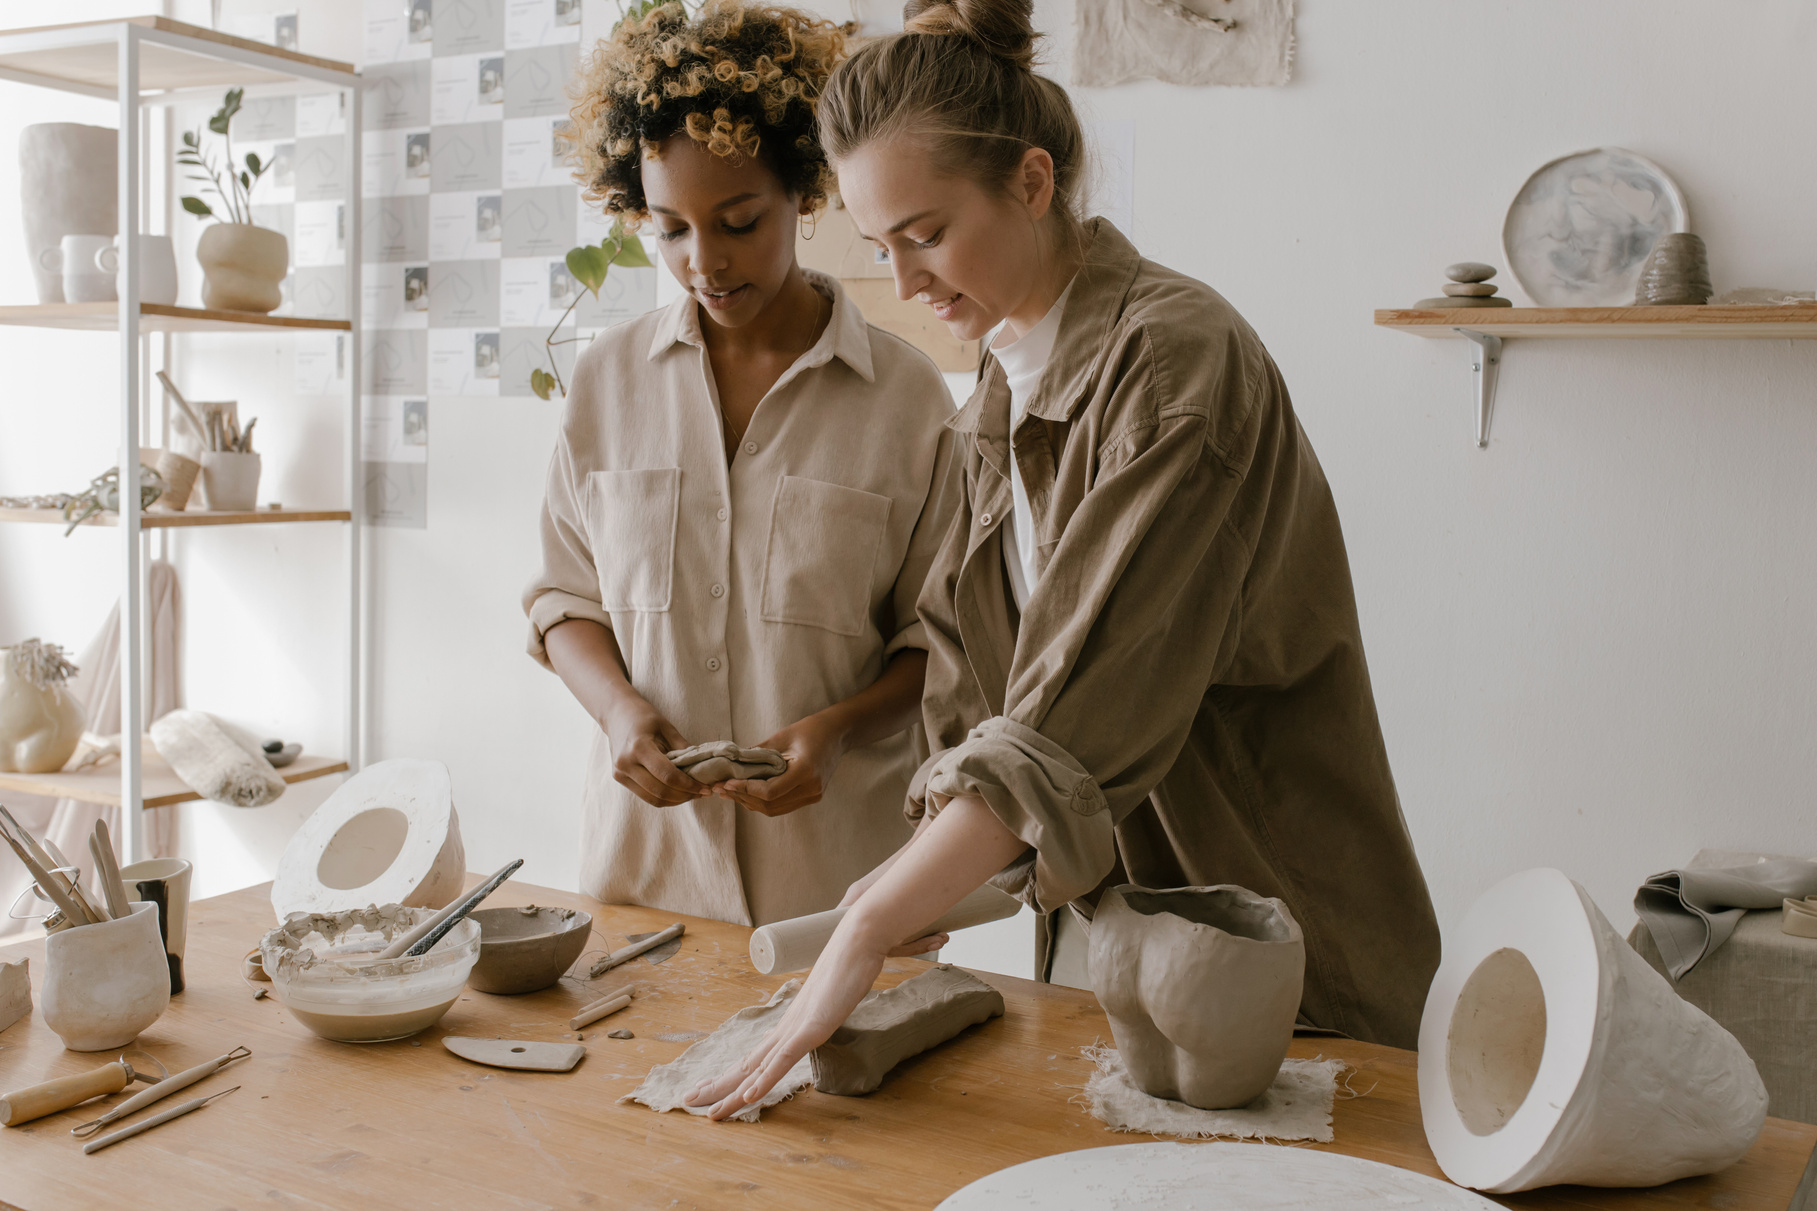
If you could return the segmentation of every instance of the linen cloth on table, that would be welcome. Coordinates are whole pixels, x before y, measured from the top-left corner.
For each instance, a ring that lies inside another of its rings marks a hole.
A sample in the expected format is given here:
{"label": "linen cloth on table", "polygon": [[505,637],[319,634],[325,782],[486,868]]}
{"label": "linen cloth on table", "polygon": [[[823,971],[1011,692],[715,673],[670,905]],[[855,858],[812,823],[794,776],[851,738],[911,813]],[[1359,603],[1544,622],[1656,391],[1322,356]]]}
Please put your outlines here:
{"label": "linen cloth on table", "polygon": [[1134,1084],[1117,1049],[1093,1045],[1082,1052],[1095,1066],[1082,1095],[1092,1114],[1115,1131],[1160,1134],[1191,1139],[1220,1138],[1333,1141],[1332,1114],[1338,1078],[1349,1066],[1339,1060],[1287,1058],[1268,1089],[1246,1106],[1209,1111],[1181,1102],[1149,1095]]}
{"label": "linen cloth on table", "polygon": [[1729,939],[1747,910],[1779,909],[1786,898],[1800,899],[1817,893],[1817,861],[1790,857],[1758,857],[1754,860],[1717,866],[1699,865],[1709,851],[1704,851],[1689,865],[1650,876],[1637,890],[1633,908],[1647,928],[1673,980],[1681,979]]}

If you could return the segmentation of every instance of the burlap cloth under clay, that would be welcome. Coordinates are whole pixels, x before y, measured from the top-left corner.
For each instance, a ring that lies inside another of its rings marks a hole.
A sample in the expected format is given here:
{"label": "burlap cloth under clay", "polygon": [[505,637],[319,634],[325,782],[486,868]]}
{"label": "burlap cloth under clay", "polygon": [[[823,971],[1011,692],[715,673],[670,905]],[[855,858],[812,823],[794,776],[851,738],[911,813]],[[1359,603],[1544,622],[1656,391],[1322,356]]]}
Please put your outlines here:
{"label": "burlap cloth under clay", "polygon": [[727,740],[697,745],[668,753],[668,759],[697,782],[711,784],[733,779],[764,780],[780,775],[787,770],[787,761],[778,751],[762,748],[741,748]]}

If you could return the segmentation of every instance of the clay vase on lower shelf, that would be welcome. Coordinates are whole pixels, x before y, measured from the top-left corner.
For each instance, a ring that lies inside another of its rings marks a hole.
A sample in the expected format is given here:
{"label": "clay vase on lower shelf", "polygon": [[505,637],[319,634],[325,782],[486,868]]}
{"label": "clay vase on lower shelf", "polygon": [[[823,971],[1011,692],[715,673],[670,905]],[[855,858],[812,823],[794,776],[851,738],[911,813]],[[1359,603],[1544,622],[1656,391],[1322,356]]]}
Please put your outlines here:
{"label": "clay vase on lower shelf", "polygon": [[1131,1078],[1145,1093],[1209,1110],[1246,1105],[1270,1087],[1285,1057],[1301,1001],[1305,961],[1303,934],[1283,902],[1231,885],[1155,890],[1124,884],[1104,892],[1090,927],[1090,977]]}
{"label": "clay vase on lower shelf", "polygon": [[162,1015],[170,1000],[170,976],[155,903],[132,903],[130,914],[118,919],[60,930],[46,937],[46,972],[42,989],[42,1018],[71,1051],[102,1051],[126,1046]]}
{"label": "clay vase on lower shelf", "polygon": [[206,309],[268,313],[283,303],[281,284],[289,270],[288,240],[283,234],[250,224],[215,223],[205,228],[197,244],[197,258],[204,270],[203,303]]}
{"label": "clay vase on lower shelf", "polygon": [[210,451],[202,453],[200,478],[204,508],[210,511],[250,511],[256,509],[262,462],[260,454],[222,451]]}

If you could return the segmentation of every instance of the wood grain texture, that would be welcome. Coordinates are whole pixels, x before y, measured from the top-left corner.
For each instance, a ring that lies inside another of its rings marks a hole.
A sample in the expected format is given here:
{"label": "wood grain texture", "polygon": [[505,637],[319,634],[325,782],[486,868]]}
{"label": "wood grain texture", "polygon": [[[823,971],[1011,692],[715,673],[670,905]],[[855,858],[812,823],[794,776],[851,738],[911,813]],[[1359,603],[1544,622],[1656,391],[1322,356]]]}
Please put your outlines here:
{"label": "wood grain texture", "polygon": [[[276,328],[315,331],[351,331],[350,321],[203,309],[142,302],[140,309],[140,332],[226,332]],[[0,325],[112,332],[118,327],[118,304],[113,302],[27,304],[0,306]]]}
{"label": "wood grain texture", "polygon": [[[90,769],[74,773],[29,774],[0,772],[0,790],[76,799],[80,801],[112,806],[120,805],[120,765],[112,761],[96,770]],[[154,808],[200,799],[200,795],[183,783],[146,738],[142,745],[143,760],[141,785],[144,808]],[[305,753],[291,764],[275,771],[287,783],[293,784],[348,770],[345,760]]]}
{"label": "wood grain texture", "polygon": [[[150,41],[141,44],[140,88],[142,92],[226,83],[252,83],[295,78],[283,70],[286,63],[348,75],[350,85],[358,78],[353,64],[313,56],[160,16],[135,17],[0,30],[0,40],[12,35],[35,35],[62,32],[70,36],[66,45],[26,52],[9,52],[0,41],[0,64],[47,76],[100,87],[117,88],[117,61],[112,27],[129,24],[259,55],[269,62],[269,68],[254,68]],[[51,6],[41,6],[39,11],[55,11]]]}
{"label": "wood grain texture", "polygon": [[[154,507],[142,514],[141,529],[152,529],[231,525],[270,524],[297,522],[344,522],[352,520],[349,510],[270,509],[246,511],[210,511],[192,508],[178,513]],[[61,511],[54,509],[0,509],[0,523],[69,525]],[[83,526],[116,527],[119,523],[118,513],[102,513],[85,520]]]}
{"label": "wood grain texture", "polygon": [[[1009,1012],[900,1067],[877,1093],[856,1100],[807,1092],[768,1111],[758,1125],[724,1124],[617,1103],[655,1063],[668,1061],[735,1010],[766,998],[782,978],[758,976],[747,963],[748,929],[689,917],[679,954],[658,968],[639,960],[604,977],[606,985],[636,978],[640,995],[613,1023],[634,1029],[635,1040],[608,1040],[603,1030],[582,1031],[589,1054],[570,1074],[515,1073],[466,1064],[439,1045],[444,1034],[563,1042],[565,1020],[603,989],[570,976],[550,990],[511,998],[466,991],[441,1023],[412,1041],[357,1046],[316,1040],[270,998],[256,1001],[237,975],[239,959],[271,921],[263,885],[191,906],[187,989],[138,1043],[176,1071],[243,1042],[254,1057],[196,1088],[203,1095],[237,1082],[244,1088],[217,1108],[88,1158],[67,1132],[96,1106],[0,1133],[0,1201],[26,1209],[115,1204],[129,1191],[134,1208],[212,1207],[650,1207],[927,1208],[981,1175],[1046,1154],[1154,1138],[1110,1132],[1074,1101],[1089,1071],[1079,1048],[1111,1036],[1091,994],[993,975]],[[1438,1175],[1420,1127],[1413,1053],[1335,1039],[1299,1039],[1291,1053],[1343,1057],[1358,1068],[1347,1084],[1360,1096],[1337,1102],[1333,1150]],[[1753,1153],[1726,1173],[1645,1191],[1547,1190],[1498,1200],[1518,1208],[1786,1208],[1817,1137],[1817,1128],[1772,1119]],[[31,1083],[94,1066],[92,1058],[65,1051],[37,1014],[0,1033],[0,1087]],[[580,908],[593,914],[599,951],[676,919],[672,912],[617,906],[525,884],[506,884],[494,902]],[[891,960],[883,984],[927,969],[917,960]],[[0,951],[1,958],[41,955],[41,942]]]}
{"label": "wood grain texture", "polygon": [[1385,309],[1374,312],[1374,324],[1426,337],[1463,339],[1453,329],[1463,327],[1476,332],[1504,337],[1592,339],[1626,338],[1817,339],[1817,303],[1782,305],[1735,305],[1574,308]]}

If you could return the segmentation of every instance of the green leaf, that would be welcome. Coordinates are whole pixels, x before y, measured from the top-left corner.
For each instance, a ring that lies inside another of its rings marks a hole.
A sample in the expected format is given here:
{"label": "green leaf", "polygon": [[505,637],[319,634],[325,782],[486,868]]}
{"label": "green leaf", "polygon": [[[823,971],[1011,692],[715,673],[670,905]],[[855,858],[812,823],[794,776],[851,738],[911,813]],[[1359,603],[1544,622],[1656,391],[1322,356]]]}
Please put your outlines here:
{"label": "green leaf", "polygon": [[651,267],[652,263],[648,256],[640,238],[634,233],[624,230],[622,220],[615,221],[611,239],[617,241],[618,247],[611,259],[612,264],[628,268],[639,267]]}
{"label": "green leaf", "polygon": [[251,178],[247,172],[243,171],[239,175],[239,180],[243,188],[250,190],[251,182]]}
{"label": "green leaf", "polygon": [[540,399],[549,400],[555,383],[553,376],[540,369],[533,369],[530,378],[531,389]]}
{"label": "green leaf", "polygon": [[181,204],[186,211],[194,215],[206,217],[213,217],[213,212],[210,206],[198,197],[186,196],[181,199]]}
{"label": "green leaf", "polygon": [[190,131],[184,131],[182,137],[182,142],[186,147],[193,148],[197,146],[197,136],[196,132]]}
{"label": "green leaf", "polygon": [[246,167],[255,175],[260,175],[263,171],[260,166],[260,160],[256,153],[248,152],[245,158]]}
{"label": "green leaf", "polygon": [[596,297],[606,278],[611,261],[608,248],[603,243],[597,246],[586,245],[571,249],[566,256],[566,264],[570,273]]}

